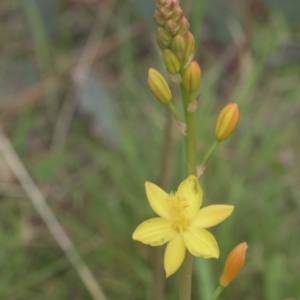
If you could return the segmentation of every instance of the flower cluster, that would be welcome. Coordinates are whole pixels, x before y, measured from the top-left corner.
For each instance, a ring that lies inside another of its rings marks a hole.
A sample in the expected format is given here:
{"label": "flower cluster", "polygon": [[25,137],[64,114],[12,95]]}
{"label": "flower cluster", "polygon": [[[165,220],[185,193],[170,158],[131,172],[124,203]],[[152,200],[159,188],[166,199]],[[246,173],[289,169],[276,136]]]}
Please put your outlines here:
{"label": "flower cluster", "polygon": [[155,1],[157,8],[153,17],[158,26],[156,37],[157,43],[162,51],[162,56],[168,70],[172,74],[178,73],[183,65],[185,67],[193,60],[195,53],[195,42],[192,33],[189,31],[190,27],[189,23],[184,14],[179,4],[179,0],[157,0]]}
{"label": "flower cluster", "polygon": [[[153,17],[158,26],[156,34],[156,41],[162,53],[162,59],[165,65],[167,73],[171,81],[177,84],[183,84],[185,90],[192,93],[197,91],[200,85],[201,71],[199,64],[193,60],[195,53],[195,42],[193,34],[189,31],[190,25],[183,13],[178,0],[157,0],[155,1],[157,8]],[[161,74],[156,70],[150,68],[148,75],[148,84],[154,96],[163,104],[169,104],[172,99],[172,96],[168,85],[162,74]]]}

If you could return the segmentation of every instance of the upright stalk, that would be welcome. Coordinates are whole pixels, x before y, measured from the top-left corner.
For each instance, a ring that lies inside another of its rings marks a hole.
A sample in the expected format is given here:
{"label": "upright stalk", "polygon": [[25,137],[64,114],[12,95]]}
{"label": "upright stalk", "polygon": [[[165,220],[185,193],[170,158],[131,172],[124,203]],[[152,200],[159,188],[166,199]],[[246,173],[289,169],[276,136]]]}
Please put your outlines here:
{"label": "upright stalk", "polygon": [[[196,131],[195,126],[194,113],[190,113],[188,110],[188,105],[192,102],[193,98],[193,94],[185,90],[182,84],[180,86],[184,109],[186,125],[187,129],[187,133],[185,137],[185,143],[186,165],[186,174],[187,176],[196,174]],[[192,266],[193,258],[191,254],[187,251],[185,257],[182,267],[182,271],[181,278],[179,296],[179,300],[191,300],[191,293],[192,271]]]}

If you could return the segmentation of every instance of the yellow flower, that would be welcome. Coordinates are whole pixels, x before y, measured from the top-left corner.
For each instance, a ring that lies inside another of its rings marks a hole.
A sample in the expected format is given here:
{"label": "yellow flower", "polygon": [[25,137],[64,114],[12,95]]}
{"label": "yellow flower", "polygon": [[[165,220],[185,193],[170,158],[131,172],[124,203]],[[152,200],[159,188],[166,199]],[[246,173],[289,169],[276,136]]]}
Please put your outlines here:
{"label": "yellow flower", "polygon": [[184,260],[186,248],[193,256],[202,256],[205,258],[219,258],[219,251],[217,243],[213,235],[205,229],[217,225],[228,217],[232,212],[235,207],[228,205],[213,205],[200,209],[202,202],[202,197],[203,193],[196,176],[191,175],[180,184],[176,193],[168,194],[155,184],[148,182],[145,183],[147,197],[151,207],[159,217],[149,219],[140,224],[133,233],[133,239],[152,246],[159,246],[168,242],[164,256],[164,266],[167,278],[176,272]]}

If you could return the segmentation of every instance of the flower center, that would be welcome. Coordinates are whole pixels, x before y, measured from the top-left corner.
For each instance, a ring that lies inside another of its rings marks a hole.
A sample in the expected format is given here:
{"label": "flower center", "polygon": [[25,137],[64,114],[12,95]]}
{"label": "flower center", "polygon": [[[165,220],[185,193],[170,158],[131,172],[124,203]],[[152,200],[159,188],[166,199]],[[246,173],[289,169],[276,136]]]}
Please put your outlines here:
{"label": "flower center", "polygon": [[186,216],[186,210],[188,206],[186,199],[183,197],[179,197],[178,195],[171,193],[170,196],[170,213],[173,220],[173,228],[179,232],[183,232],[186,228],[188,224],[188,220]]}

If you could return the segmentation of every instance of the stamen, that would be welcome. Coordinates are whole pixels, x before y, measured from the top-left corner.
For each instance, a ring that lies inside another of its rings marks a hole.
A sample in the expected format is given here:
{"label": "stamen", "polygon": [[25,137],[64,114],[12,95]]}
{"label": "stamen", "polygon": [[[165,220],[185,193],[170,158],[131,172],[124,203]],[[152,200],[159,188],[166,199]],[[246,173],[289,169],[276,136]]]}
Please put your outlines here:
{"label": "stamen", "polygon": [[177,194],[171,193],[169,198],[170,202],[170,213],[172,217],[173,221],[173,228],[179,232],[183,232],[186,228],[187,227],[188,221],[186,217],[186,208],[188,207],[186,199],[183,197],[179,197]]}

